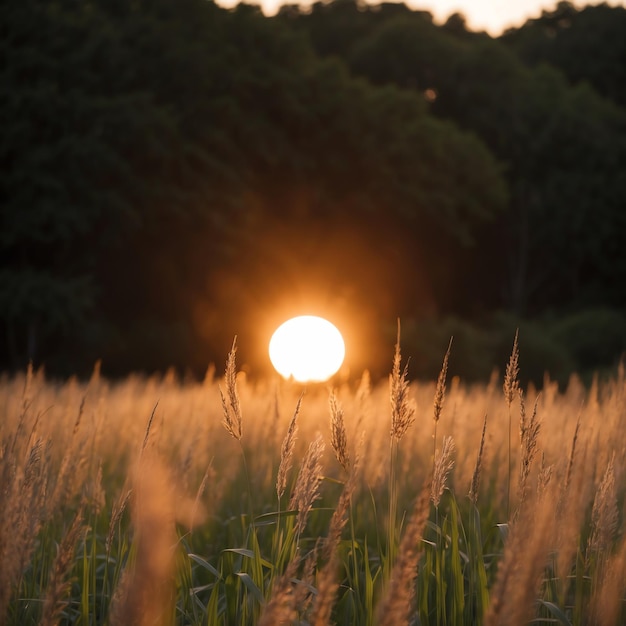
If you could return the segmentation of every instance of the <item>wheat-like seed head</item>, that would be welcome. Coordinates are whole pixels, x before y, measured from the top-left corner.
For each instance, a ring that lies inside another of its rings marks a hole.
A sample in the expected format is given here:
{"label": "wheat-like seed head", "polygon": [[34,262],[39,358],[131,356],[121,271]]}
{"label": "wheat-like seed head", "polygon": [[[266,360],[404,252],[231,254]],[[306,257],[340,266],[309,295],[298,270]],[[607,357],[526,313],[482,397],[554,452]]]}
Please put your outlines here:
{"label": "wheat-like seed head", "polygon": [[324,442],[319,432],[309,446],[303,461],[290,502],[290,509],[298,511],[295,527],[297,536],[301,534],[305,527],[313,503],[319,496],[319,486],[322,476],[322,470],[321,459],[324,449]]}
{"label": "wheat-like seed head", "polygon": [[236,336],[235,336],[232,347],[228,355],[226,365],[224,378],[226,387],[226,396],[220,387],[219,389],[223,411],[224,418],[222,423],[229,434],[238,441],[241,441],[242,435],[242,415],[239,397],[237,389],[236,373]]}
{"label": "wheat-like seed head", "polygon": [[286,488],[288,471],[291,469],[294,448],[298,430],[297,422],[297,418],[301,407],[302,395],[298,399],[295,410],[290,422],[287,433],[282,443],[279,469],[277,475],[276,490],[279,501],[283,495]]}
{"label": "wheat-like seed head", "polygon": [[570,571],[580,549],[580,533],[585,520],[587,511],[592,505],[592,495],[586,484],[593,483],[593,478],[585,464],[587,449],[586,442],[583,449],[580,461],[574,462],[574,450],[578,448],[576,441],[578,434],[577,427],[572,442],[571,454],[567,460],[569,476],[565,480],[565,484],[561,486],[553,480],[552,491],[558,491],[555,517],[557,521],[556,546],[557,550],[556,571],[562,576],[567,575]]}
{"label": "wheat-like seed head", "polygon": [[141,455],[144,452],[148,444],[150,437],[151,430],[154,419],[159,402],[157,401],[152,411],[147,424],[141,448]]}
{"label": "wheat-like seed head", "polygon": [[580,428],[581,421],[580,420],[580,416],[579,414],[577,421],[572,441],[572,444],[568,462],[564,491],[567,491],[571,480],[572,470],[575,458],[576,446]]}
{"label": "wheat-like seed head", "polygon": [[588,622],[600,626],[613,626],[619,623],[620,611],[624,596],[626,576],[626,537],[624,537],[619,548],[615,554],[609,557],[606,564],[599,572],[597,585],[593,585],[593,593],[590,603],[590,612],[591,618]]}
{"label": "wheat-like seed head", "polygon": [[449,359],[451,350],[452,342],[453,339],[451,337],[448,348],[445,354],[441,370],[438,377],[434,399],[434,421],[438,422],[442,413],[445,396],[445,390]]}
{"label": "wheat-like seed head", "polygon": [[517,392],[519,388],[519,383],[518,379],[519,371],[519,351],[518,340],[519,328],[515,334],[513,348],[506,369],[503,388],[504,394],[508,407],[510,408]]}
{"label": "wheat-like seed head", "polygon": [[83,499],[88,505],[94,515],[97,516],[104,507],[106,499],[105,496],[105,491],[102,484],[103,473],[102,464],[100,460],[95,478],[85,484],[84,488]]}
{"label": "wheat-like seed head", "polygon": [[540,497],[544,495],[550,482],[552,478],[553,470],[553,465],[546,465],[545,458],[545,454],[546,453],[542,452],[540,465],[537,477],[537,493]]}
{"label": "wheat-like seed head", "polygon": [[487,419],[487,415],[485,413],[479,449],[473,473],[468,496],[474,505],[477,504],[480,482],[480,476],[482,468],[482,464],[486,431]]}
{"label": "wheat-like seed head", "polygon": [[338,461],[346,472],[349,468],[349,455],[347,447],[347,443],[346,430],[344,420],[344,413],[336,397],[334,390],[331,390],[329,399],[331,435],[331,445]]}
{"label": "wheat-like seed head", "polygon": [[[198,519],[198,514],[201,510],[200,501],[205,491],[210,477],[214,479],[216,472],[212,465],[212,460],[208,464],[200,484],[197,490],[191,511],[190,520],[190,529],[194,528]],[[216,506],[214,502],[212,506]]]}
{"label": "wheat-like seed head", "polygon": [[613,452],[595,496],[592,511],[592,531],[589,538],[587,551],[588,555],[592,552],[599,554],[608,552],[611,546],[618,526],[618,512],[615,487],[615,455]]}
{"label": "wheat-like seed head", "polygon": [[73,557],[77,541],[87,529],[83,524],[83,512],[82,507],[76,514],[70,527],[63,538],[59,547],[50,576],[42,612],[41,626],[56,626],[59,622],[62,611],[68,603],[67,597],[71,584],[67,577],[73,563]]}
{"label": "wheat-like seed head", "polygon": [[[0,507],[0,595],[0,616],[5,616],[13,587],[18,584],[31,556],[49,504],[48,479],[50,471],[47,447],[39,437],[27,450],[25,463],[22,468],[14,455],[16,439],[13,440],[13,445],[2,450],[0,494],[4,506]],[[20,425],[24,423],[21,417]]]}
{"label": "wheat-like seed head", "polygon": [[403,369],[401,363],[400,338],[400,323],[398,320],[398,330],[392,369],[390,377],[390,396],[392,420],[391,437],[397,441],[402,438],[415,419],[415,407],[409,396],[408,367],[408,362]]}
{"label": "wheat-like seed head", "polygon": [[532,463],[537,451],[537,441],[541,425],[537,417],[537,409],[539,396],[536,397],[532,414],[529,420],[526,419],[524,398],[521,389],[519,393],[520,399],[520,414],[521,412],[520,424],[521,456],[518,483],[518,488],[521,508],[527,494],[527,484],[531,469]]}
{"label": "wheat-like seed head", "polygon": [[294,590],[295,594],[295,604],[301,614],[306,614],[310,607],[314,597],[310,589],[314,587],[315,579],[315,574],[318,557],[318,541],[313,548],[308,554],[304,560],[300,581]]}
{"label": "wheat-like seed head", "polygon": [[436,454],[435,458],[432,484],[431,499],[435,506],[438,507],[446,485],[447,478],[454,465],[454,460],[451,458],[455,448],[454,442],[452,437],[444,437],[441,451]]}
{"label": "wheat-like seed head", "polygon": [[122,492],[115,503],[113,507],[106,539],[105,542],[105,550],[109,555],[114,535],[120,520],[130,500],[132,493],[132,489],[128,489],[125,493]]}

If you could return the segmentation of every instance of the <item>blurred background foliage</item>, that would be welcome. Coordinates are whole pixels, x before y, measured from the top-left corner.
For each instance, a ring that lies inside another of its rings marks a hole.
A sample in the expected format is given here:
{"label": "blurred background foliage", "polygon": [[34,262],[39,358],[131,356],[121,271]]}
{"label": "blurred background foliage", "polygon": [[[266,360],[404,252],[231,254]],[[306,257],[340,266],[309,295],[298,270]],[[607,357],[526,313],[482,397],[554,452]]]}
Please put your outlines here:
{"label": "blurred background foliage", "polygon": [[0,141],[0,369],[22,368],[30,359],[58,375],[89,372],[98,358],[109,376],[174,367],[199,377],[210,362],[222,362],[236,333],[251,375],[267,372],[266,343],[272,330],[289,315],[311,311],[334,319],[347,337],[350,372],[387,373],[397,317],[403,320],[403,345],[415,376],[436,376],[450,336],[455,336],[451,371],[468,380],[483,380],[506,362],[517,326],[526,376],[540,383],[546,371],[562,382],[575,370],[585,375],[614,367],[626,349],[626,70],[625,9],[599,6],[578,9],[567,3],[497,38],[468,30],[460,14],[437,26],[430,15],[396,3],[367,6],[353,0],[318,3],[307,11],[288,5],[271,19],[250,5],[225,10],[206,0],[25,0],[0,6],[0,107],[3,131]]}

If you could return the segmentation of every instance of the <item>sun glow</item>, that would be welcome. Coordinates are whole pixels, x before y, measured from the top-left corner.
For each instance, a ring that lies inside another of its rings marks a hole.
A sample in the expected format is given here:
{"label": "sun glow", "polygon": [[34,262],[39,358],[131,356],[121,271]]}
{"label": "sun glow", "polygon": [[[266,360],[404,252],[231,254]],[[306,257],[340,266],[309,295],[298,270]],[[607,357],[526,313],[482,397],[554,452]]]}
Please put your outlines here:
{"label": "sun glow", "polygon": [[292,378],[299,382],[322,382],[328,379],[336,373],[342,365],[345,355],[345,345],[341,333],[333,324],[321,317],[306,315],[293,318],[283,323],[274,333],[269,344],[269,355],[272,363],[277,372],[287,379]]}

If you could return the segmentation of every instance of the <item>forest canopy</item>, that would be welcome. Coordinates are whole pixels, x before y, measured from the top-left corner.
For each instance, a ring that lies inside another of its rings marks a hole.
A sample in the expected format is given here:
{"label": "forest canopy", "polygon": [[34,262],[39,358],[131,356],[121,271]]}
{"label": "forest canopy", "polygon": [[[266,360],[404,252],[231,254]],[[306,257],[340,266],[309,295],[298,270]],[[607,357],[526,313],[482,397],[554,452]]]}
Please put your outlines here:
{"label": "forest canopy", "polygon": [[[557,373],[614,365],[626,348],[626,116],[623,92],[624,9],[602,6],[577,9],[568,3],[497,39],[469,31],[458,14],[439,27],[428,14],[396,3],[367,7],[351,0],[315,4],[308,12],[289,5],[270,18],[246,4],[229,11],[205,0],[159,0],[131,3],[120,0],[25,0],[0,7],[2,118],[0,203],[0,368],[12,370],[31,360],[57,373],[87,372],[99,358],[110,375],[177,367],[200,376],[210,362],[222,361],[235,333],[252,372],[265,368],[265,337],[288,315],[308,310],[343,320],[355,368],[387,369],[389,340],[398,316],[406,320],[407,340],[416,349],[416,374],[426,373],[446,350],[437,333],[452,331],[465,337],[457,354],[457,370],[468,378],[485,375],[520,324],[535,341],[537,360]],[[596,349],[580,346],[599,323]],[[487,356],[478,365],[469,358],[478,344]]]}

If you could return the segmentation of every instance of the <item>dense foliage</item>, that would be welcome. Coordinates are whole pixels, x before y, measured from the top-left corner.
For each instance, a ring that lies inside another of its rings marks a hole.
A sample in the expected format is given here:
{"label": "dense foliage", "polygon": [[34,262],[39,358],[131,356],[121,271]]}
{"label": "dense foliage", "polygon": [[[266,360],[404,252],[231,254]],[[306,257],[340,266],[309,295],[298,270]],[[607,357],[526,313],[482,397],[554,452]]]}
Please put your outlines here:
{"label": "dense foliage", "polygon": [[[0,368],[15,368],[32,359],[54,372],[87,371],[99,357],[110,374],[177,366],[199,373],[228,347],[228,337],[239,333],[253,371],[262,369],[265,336],[288,314],[311,309],[349,322],[354,342],[367,347],[352,351],[355,369],[367,362],[375,370],[384,368],[381,355],[398,315],[418,321],[453,316],[465,320],[476,336],[498,310],[535,319],[549,353],[555,317],[592,319],[599,309],[614,323],[600,342],[614,345],[600,362],[580,359],[561,341],[564,376],[570,362],[585,368],[614,364],[624,350],[626,251],[626,117],[622,97],[602,81],[624,42],[617,24],[625,11],[603,7],[579,11],[567,4],[499,40],[467,31],[460,15],[437,27],[428,15],[393,3],[367,9],[350,0],[315,5],[308,14],[288,6],[274,19],[247,5],[228,11],[204,0],[138,2],[66,0],[26,0],[2,5],[0,33],[3,136],[0,141]],[[587,37],[582,55],[569,53],[581,28]],[[544,35],[556,22],[558,37]],[[593,46],[608,51],[598,58]]]}

